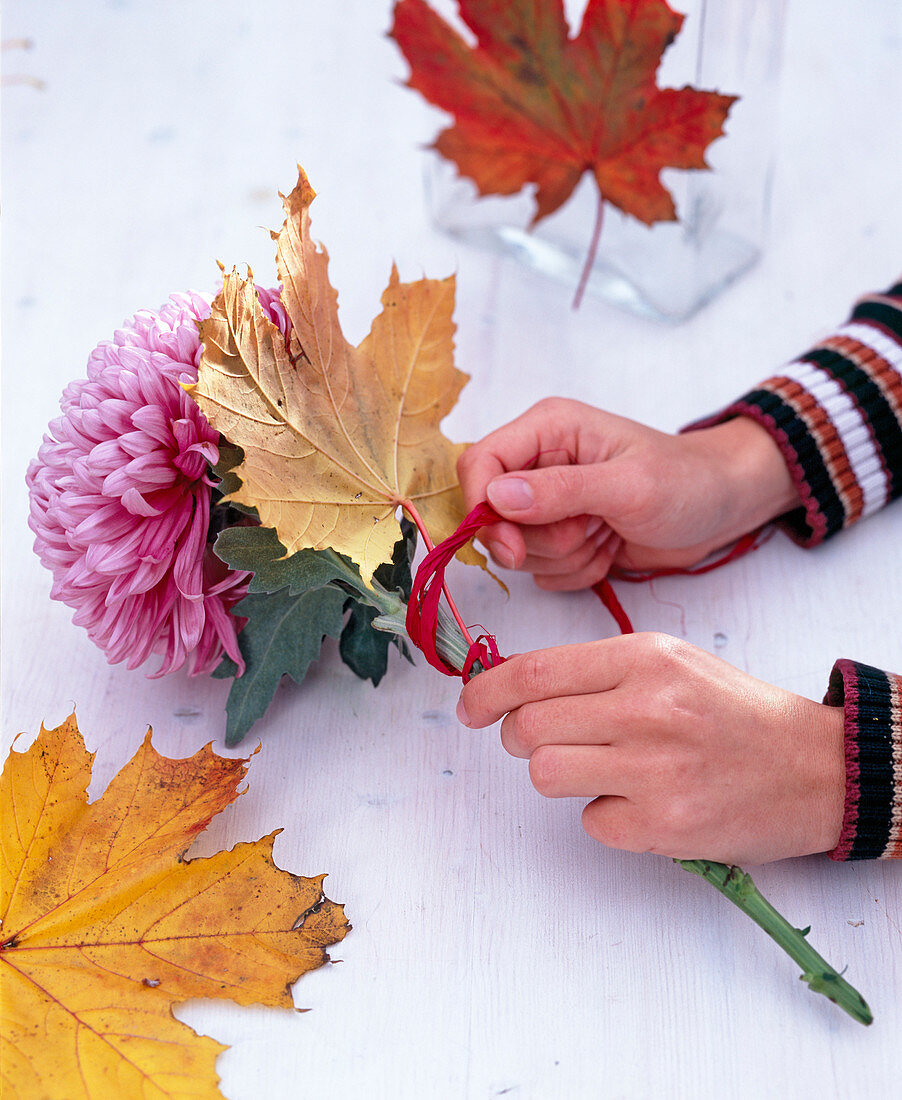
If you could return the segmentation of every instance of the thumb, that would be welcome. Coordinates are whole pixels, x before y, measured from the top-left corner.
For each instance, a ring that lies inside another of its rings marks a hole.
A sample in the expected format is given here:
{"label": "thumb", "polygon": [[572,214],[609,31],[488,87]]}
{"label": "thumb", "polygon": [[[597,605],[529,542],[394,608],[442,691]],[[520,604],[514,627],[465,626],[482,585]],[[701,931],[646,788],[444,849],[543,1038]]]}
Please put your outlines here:
{"label": "thumb", "polygon": [[486,490],[488,501],[502,516],[519,524],[548,524],[583,514],[605,515],[618,495],[606,464],[553,466],[497,476],[489,482]]}

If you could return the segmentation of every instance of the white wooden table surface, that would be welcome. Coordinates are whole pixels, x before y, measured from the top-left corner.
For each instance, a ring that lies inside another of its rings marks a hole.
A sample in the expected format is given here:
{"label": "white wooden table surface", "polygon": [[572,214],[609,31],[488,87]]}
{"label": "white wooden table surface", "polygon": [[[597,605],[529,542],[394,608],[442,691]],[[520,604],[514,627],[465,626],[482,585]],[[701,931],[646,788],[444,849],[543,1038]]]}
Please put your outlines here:
{"label": "white wooden table surface", "polygon": [[[399,84],[407,68],[388,38],[389,0],[331,1],[7,0],[2,37],[34,39],[32,52],[6,51],[4,69],[43,78],[45,89],[12,83],[3,88],[4,316],[3,739],[61,721],[75,704],[101,789],[152,723],[159,750],[185,756],[212,739],[222,751],[226,683],[176,674],[160,683],[109,665],[49,594],[50,578],[32,553],[22,477],[66,382],[82,375],[89,350],[139,307],[156,307],[173,289],[214,287],[217,261],[249,263],[265,282],[273,268],[268,229],[282,222],[276,191],[290,189],[300,160],[318,191],[313,231],[328,247],[347,334],[365,334],[394,259],[405,279],[459,273],[457,363],[474,376],[445,428],[454,439],[475,438],[553,391],[671,429],[739,394],[840,320],[857,294],[886,285],[900,272],[902,33],[899,5],[882,0],[790,0],[772,230],[764,261],[689,323],[669,328],[590,300],[573,314],[569,288],[442,236],[430,226],[422,190],[428,143],[441,117]],[[902,1090],[902,866],[805,859],[759,868],[757,883],[866,994],[877,1020],[864,1030],[799,983],[795,966],[710,887],[661,858],[608,851],[581,833],[578,800],[543,801],[492,732],[468,732],[455,722],[456,683],[396,659],[378,692],[349,673],[331,645],[303,687],[285,685],[247,743],[264,745],[251,767],[249,792],[215,822],[198,847],[204,853],[284,827],[275,848],[279,864],[303,875],[328,871],[328,895],[345,903],[354,929],[332,955],[343,962],[304,977],[294,991],[304,1015],[195,1001],[179,1017],[232,1047],[218,1062],[227,1098],[448,1097],[893,1097]],[[624,592],[636,623],[681,635],[763,678],[819,699],[837,656],[902,670],[902,504],[810,553],[783,539],[708,579],[675,579]],[[611,634],[613,626],[593,595],[552,596],[515,577],[509,601],[478,571],[459,571],[454,582],[461,604],[492,627],[507,652]]]}

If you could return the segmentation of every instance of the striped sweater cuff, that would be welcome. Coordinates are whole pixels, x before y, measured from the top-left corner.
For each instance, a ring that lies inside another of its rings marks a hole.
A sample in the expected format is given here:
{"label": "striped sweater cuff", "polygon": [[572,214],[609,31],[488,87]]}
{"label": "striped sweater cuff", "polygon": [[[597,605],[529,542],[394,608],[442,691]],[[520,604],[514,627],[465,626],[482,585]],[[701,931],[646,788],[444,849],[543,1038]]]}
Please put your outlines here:
{"label": "striped sweater cuff", "polygon": [[883,294],[867,295],[857,303],[847,324],[720,413],[691,427],[703,427],[742,415],[753,418],[769,431],[782,452],[804,506],[782,517],[780,522],[800,544],[810,547],[881,508],[902,493],[902,281]]}
{"label": "striped sweater cuff", "polygon": [[825,703],[844,707],[845,722],[846,794],[842,831],[838,845],[829,855],[835,860],[902,858],[902,678],[850,660],[838,660],[833,669]]}

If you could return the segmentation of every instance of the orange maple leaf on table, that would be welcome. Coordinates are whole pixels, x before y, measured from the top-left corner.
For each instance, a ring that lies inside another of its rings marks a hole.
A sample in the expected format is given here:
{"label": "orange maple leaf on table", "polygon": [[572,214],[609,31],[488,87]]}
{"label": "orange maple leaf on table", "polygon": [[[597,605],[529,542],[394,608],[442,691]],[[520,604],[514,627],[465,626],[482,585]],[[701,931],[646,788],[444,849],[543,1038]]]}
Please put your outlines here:
{"label": "orange maple leaf on table", "polygon": [[423,0],[398,0],[391,32],[412,68],[408,84],[455,118],[454,124],[440,133],[434,147],[477,185],[480,194],[512,195],[529,183],[536,184],[534,224],[556,211],[570,196],[585,172],[592,173],[599,190],[598,213],[575,304],[580,300],[598,246],[605,200],[648,225],[677,218],[673,197],[659,180],[662,168],[706,169],[705,150],[723,131],[723,125],[735,97],[689,87],[660,89],[655,81],[661,56],[680,30],[684,17],[662,0],[589,0],[577,37],[570,38],[562,0],[457,0],[461,18],[477,39],[473,47]]}
{"label": "orange maple leaf on table", "polygon": [[166,760],[151,747],[150,735],[97,801],[86,800],[92,765],[73,716],[56,729],[43,730],[27,752],[10,752],[2,777],[2,829],[0,973],[4,1021],[2,1087],[4,1097],[76,1100],[140,1097],[219,1097],[214,1061],[224,1047],[174,1019],[170,1006],[198,996],[292,1008],[290,984],[328,959],[324,948],[342,939],[349,928],[341,907],[322,897],[322,877],[300,878],[278,868],[271,857],[274,834],[205,859],[183,858],[197,834],[238,796],[248,761],[217,757],[208,746],[187,760]]}

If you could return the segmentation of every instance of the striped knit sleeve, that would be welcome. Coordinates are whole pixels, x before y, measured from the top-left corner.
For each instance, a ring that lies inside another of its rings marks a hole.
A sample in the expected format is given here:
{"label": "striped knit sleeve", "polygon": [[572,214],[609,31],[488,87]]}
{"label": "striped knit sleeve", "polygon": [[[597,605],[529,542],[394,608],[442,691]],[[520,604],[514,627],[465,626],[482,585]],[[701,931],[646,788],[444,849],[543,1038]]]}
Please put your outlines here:
{"label": "striped knit sleeve", "polygon": [[716,415],[691,427],[702,427],[741,415],[751,417],[768,430],[779,447],[790,470],[803,505],[778,521],[801,545],[812,546],[874,512],[902,494],[902,281],[884,293],[867,295],[857,303],[847,323],[775,375]]}
{"label": "striped knit sleeve", "polygon": [[844,707],[845,720],[846,790],[843,825],[839,843],[829,856],[837,860],[902,858],[902,678],[850,660],[839,660],[832,671],[826,703]]}

